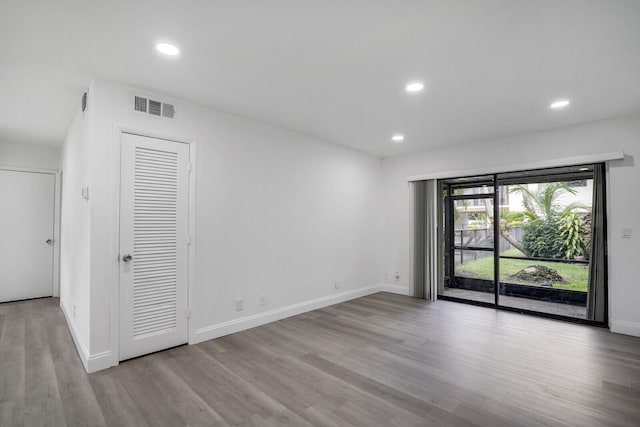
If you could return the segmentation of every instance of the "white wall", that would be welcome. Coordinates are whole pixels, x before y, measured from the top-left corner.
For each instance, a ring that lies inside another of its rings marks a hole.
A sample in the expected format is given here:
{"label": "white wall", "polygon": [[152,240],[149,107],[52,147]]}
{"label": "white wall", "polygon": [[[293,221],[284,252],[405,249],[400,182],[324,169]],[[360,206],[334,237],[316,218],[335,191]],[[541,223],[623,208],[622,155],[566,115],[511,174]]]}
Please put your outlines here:
{"label": "white wall", "polygon": [[90,206],[88,201],[82,198],[82,188],[90,185],[89,143],[90,115],[79,111],[73,119],[65,139],[62,151],[62,178],[63,182],[61,226],[60,288],[61,307],[64,311],[81,358],[86,367],[90,352],[90,265],[89,261],[90,247]]}
{"label": "white wall", "polygon": [[[111,330],[112,311],[119,273],[117,239],[117,192],[119,135],[116,125],[139,130],[144,133],[197,141],[196,194],[195,279],[190,300],[194,302],[190,324],[192,342],[205,339],[216,333],[217,326],[262,313],[328,297],[344,292],[357,291],[382,282],[380,266],[380,229],[381,159],[320,141],[290,131],[160,96],[176,105],[177,114],[174,121],[132,112],[132,93],[141,91],[96,79],[91,92],[92,121],[89,160],[91,171],[91,240],[90,244],[91,320],[90,346],[92,355],[112,351],[116,339]],[[245,311],[235,312],[235,298],[244,298]],[[259,306],[259,295],[267,295],[267,306]],[[340,282],[340,289],[334,289],[334,281]]]}
{"label": "white wall", "polygon": [[493,167],[499,168],[509,165],[548,161],[554,159],[624,150],[626,156],[624,160],[611,162],[608,173],[609,281],[611,327],[613,331],[640,336],[640,288],[637,284],[638,238],[621,239],[623,228],[640,228],[636,223],[640,209],[640,196],[636,187],[640,181],[640,168],[635,165],[635,160],[640,154],[640,114],[627,117],[558,130],[524,135],[493,141],[481,141],[434,151],[384,158],[383,163],[383,266],[385,274],[399,271],[401,279],[397,284],[399,292],[409,292],[409,224],[410,216],[407,177],[423,174]]}
{"label": "white wall", "polygon": [[58,170],[60,166],[60,149],[53,147],[35,145],[19,144],[8,142],[0,142],[0,166],[10,166],[27,168],[42,169]]}

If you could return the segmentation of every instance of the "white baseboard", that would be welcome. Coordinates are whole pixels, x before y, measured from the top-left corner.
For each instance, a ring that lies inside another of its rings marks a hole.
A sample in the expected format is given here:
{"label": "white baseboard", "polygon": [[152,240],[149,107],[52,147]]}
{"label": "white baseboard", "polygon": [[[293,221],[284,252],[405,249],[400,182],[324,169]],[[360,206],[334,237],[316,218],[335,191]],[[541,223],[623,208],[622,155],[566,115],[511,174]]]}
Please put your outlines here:
{"label": "white baseboard", "polygon": [[114,366],[111,350],[95,354],[89,356],[88,361],[87,373],[91,373],[96,372]]}
{"label": "white baseboard", "polygon": [[64,315],[78,354],[85,369],[88,371],[89,352],[84,342],[82,341],[74,323],[72,322],[67,309],[62,299],[60,299],[60,305]]}
{"label": "white baseboard", "polygon": [[85,344],[81,339],[74,322],[72,322],[67,309],[63,301],[61,300],[60,305],[66,320],[71,335],[82,363],[87,373],[91,373],[111,367],[113,365],[111,351],[108,351],[91,355]]}
{"label": "white baseboard", "polygon": [[383,284],[380,290],[386,292],[398,294],[408,296],[410,296],[410,292],[408,287],[395,285],[385,284]]}
{"label": "white baseboard", "polygon": [[[381,291],[385,291],[405,294],[409,292],[402,287],[386,286],[378,284],[323,297],[308,301],[226,322],[198,329],[190,335],[189,344],[195,344],[212,339],[238,332],[317,309],[376,293]],[[90,373],[109,368],[114,365],[112,351],[107,351],[91,355],[83,341],[82,341],[75,325],[71,320],[65,305],[61,300],[61,307],[67,321],[68,326],[79,356],[86,371]]]}
{"label": "white baseboard", "polygon": [[383,285],[373,285],[366,287],[331,295],[265,312],[218,324],[209,326],[195,330],[190,337],[189,344],[195,344],[255,327],[331,305],[376,293],[382,291]]}
{"label": "white baseboard", "polygon": [[610,325],[610,330],[615,333],[623,334],[628,335],[640,337],[640,324],[631,322],[623,321],[611,320]]}

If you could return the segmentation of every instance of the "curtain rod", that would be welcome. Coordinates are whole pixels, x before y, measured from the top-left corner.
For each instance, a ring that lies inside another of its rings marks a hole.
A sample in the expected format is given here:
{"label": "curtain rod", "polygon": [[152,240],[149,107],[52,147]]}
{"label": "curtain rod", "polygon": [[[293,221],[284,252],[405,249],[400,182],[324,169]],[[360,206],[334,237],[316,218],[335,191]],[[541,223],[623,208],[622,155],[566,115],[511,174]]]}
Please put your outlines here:
{"label": "curtain rod", "polygon": [[613,152],[585,155],[527,163],[522,163],[474,169],[438,172],[411,176],[407,178],[407,182],[420,181],[434,179],[442,179],[491,174],[509,172],[515,172],[523,170],[541,169],[546,168],[568,166],[584,164],[604,162],[614,160],[622,160],[625,156],[624,151]]}

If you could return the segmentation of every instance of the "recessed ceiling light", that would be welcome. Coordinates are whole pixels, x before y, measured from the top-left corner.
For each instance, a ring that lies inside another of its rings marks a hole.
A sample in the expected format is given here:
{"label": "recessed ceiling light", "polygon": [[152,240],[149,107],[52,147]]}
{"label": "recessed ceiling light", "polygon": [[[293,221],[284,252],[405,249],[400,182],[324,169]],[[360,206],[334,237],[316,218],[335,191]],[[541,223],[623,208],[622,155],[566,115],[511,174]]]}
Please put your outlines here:
{"label": "recessed ceiling light", "polygon": [[404,135],[400,134],[396,134],[392,136],[392,141],[398,143],[403,141],[404,139]]}
{"label": "recessed ceiling light", "polygon": [[156,49],[160,52],[166,55],[172,56],[176,56],[180,53],[179,49],[174,45],[167,43],[159,43],[157,44],[156,45]]}
{"label": "recessed ceiling light", "polygon": [[424,88],[424,84],[420,82],[410,82],[412,83],[408,83],[405,88],[406,91],[411,93],[420,91]]}
{"label": "recessed ceiling light", "polygon": [[570,101],[566,99],[561,99],[554,101],[550,104],[550,108],[553,109],[562,109],[567,107],[570,103]]}
{"label": "recessed ceiling light", "polygon": [[578,169],[580,170],[578,171],[587,171],[590,169],[587,167],[583,167]]}

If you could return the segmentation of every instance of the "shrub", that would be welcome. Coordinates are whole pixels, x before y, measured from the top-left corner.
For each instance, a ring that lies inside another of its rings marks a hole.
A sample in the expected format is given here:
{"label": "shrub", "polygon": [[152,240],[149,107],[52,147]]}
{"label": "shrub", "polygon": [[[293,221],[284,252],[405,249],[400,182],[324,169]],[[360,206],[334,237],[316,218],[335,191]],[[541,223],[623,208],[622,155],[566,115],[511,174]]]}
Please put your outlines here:
{"label": "shrub", "polygon": [[547,258],[562,258],[562,240],[560,231],[554,220],[537,220],[528,223],[523,226],[523,230],[522,243],[525,255],[528,257]]}
{"label": "shrub", "polygon": [[560,231],[561,239],[561,250],[565,258],[572,259],[583,254],[584,252],[584,245],[582,233],[583,221],[579,213],[575,211],[570,211],[563,213],[557,225]]}
{"label": "shrub", "polygon": [[584,217],[582,221],[581,232],[584,248],[584,254],[587,261],[590,257],[591,246],[592,230],[592,213],[590,210]]}

